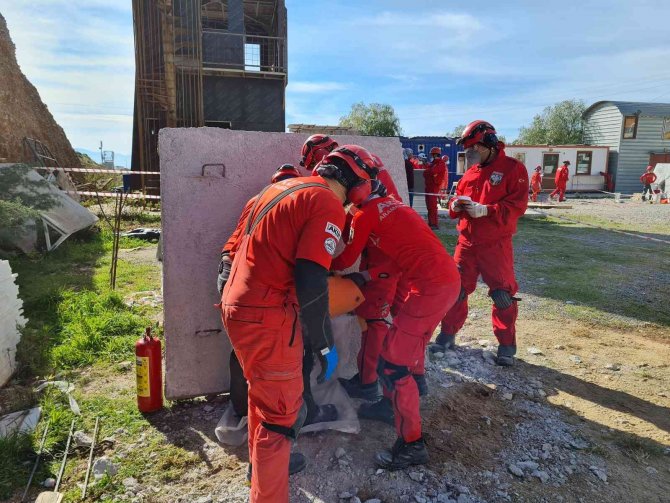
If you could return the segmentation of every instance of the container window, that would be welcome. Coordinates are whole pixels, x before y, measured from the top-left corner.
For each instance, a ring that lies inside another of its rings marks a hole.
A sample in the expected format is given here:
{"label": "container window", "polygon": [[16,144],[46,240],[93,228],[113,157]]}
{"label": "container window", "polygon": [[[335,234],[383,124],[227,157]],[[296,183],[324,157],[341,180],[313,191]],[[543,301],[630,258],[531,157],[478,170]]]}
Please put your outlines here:
{"label": "container window", "polygon": [[518,152],[514,154],[514,158],[516,159],[520,162],[525,165],[526,159],[526,153],[524,152]]}
{"label": "container window", "polygon": [[260,44],[250,43],[245,43],[245,71],[261,71]]}
{"label": "container window", "polygon": [[638,122],[638,117],[634,115],[632,116],[628,116],[624,117],[623,135],[623,139],[635,139],[636,137]]}
{"label": "container window", "polygon": [[591,175],[592,159],[592,151],[577,151],[576,170],[576,175]]}

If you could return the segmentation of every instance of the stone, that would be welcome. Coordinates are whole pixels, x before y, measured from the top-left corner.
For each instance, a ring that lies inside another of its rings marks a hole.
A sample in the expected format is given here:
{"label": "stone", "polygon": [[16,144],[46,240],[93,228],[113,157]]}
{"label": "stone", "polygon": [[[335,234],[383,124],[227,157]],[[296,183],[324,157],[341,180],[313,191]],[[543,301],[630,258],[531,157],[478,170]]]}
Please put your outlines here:
{"label": "stone", "polygon": [[103,456],[97,459],[92,466],[92,470],[95,478],[98,479],[102,477],[106,474],[110,476],[114,476],[118,471],[118,467],[108,458]]}
{"label": "stone", "polygon": [[566,346],[558,344],[560,345],[556,345],[555,344],[554,349],[559,350],[565,350],[565,347]]}
{"label": "stone", "polygon": [[423,482],[424,478],[424,474],[421,472],[410,472],[409,475],[410,479],[411,479],[417,482]]}
{"label": "stone", "polygon": [[129,361],[123,361],[125,362],[120,362],[117,366],[118,369],[122,371],[128,371],[132,369],[134,365],[133,362]]}
{"label": "stone", "polygon": [[441,359],[445,356],[443,352],[434,352],[433,355],[435,359]]}
{"label": "stone", "polygon": [[547,396],[545,391],[542,389],[537,389],[536,392],[537,396],[543,398]]}
{"label": "stone", "polygon": [[360,497],[359,499],[356,495],[355,497],[353,497],[350,501],[350,503],[361,503]]}
{"label": "stone", "polygon": [[344,448],[340,447],[338,447],[335,452],[334,454],[337,459],[339,459],[346,455],[346,452]]}
{"label": "stone", "polygon": [[549,481],[550,477],[548,473],[544,471],[538,470],[534,470],[531,475],[534,477],[538,478],[542,483],[546,483]]}
{"label": "stone", "polygon": [[418,503],[428,503],[428,500],[424,497],[422,495],[416,494],[414,497],[415,501]]}
{"label": "stone", "polygon": [[543,355],[543,354],[542,350],[536,347],[531,347],[527,349],[528,353],[532,355]]}
{"label": "stone", "polygon": [[385,471],[384,469],[378,468],[375,473],[377,475],[383,474]]}
{"label": "stone", "polygon": [[578,450],[582,450],[587,449],[590,445],[589,443],[582,439],[574,439],[570,441],[569,445],[574,449]]}
{"label": "stone", "polygon": [[47,478],[42,482],[42,486],[46,488],[50,489],[54,488],[56,484],[56,480],[53,478]]}
{"label": "stone", "polygon": [[574,305],[577,303],[574,301],[568,300],[564,302],[567,304],[570,305]]}
{"label": "stone", "polygon": [[339,493],[338,497],[341,499],[349,499],[353,497],[355,495],[348,491],[344,491],[340,493]]}
{"label": "stone", "polygon": [[646,469],[647,473],[651,475],[655,475],[658,474],[658,470],[655,468],[651,466],[647,466]]}
{"label": "stone", "polygon": [[545,451],[551,451],[552,449],[552,445],[548,443],[544,443],[542,446],[542,450]]}
{"label": "stone", "polygon": [[126,489],[136,489],[138,485],[138,480],[133,477],[128,477],[124,479],[123,479],[122,483]]}
{"label": "stone", "polygon": [[511,473],[517,477],[522,478],[524,477],[524,473],[522,469],[516,465],[514,464],[508,464],[508,469]]}
{"label": "stone", "polygon": [[622,369],[621,368],[620,364],[614,363],[610,363],[606,365],[605,364],[605,369],[614,371],[618,371]]}
{"label": "stone", "polygon": [[489,340],[479,340],[478,343],[481,347],[488,347],[489,343]]}
{"label": "stone", "polygon": [[592,473],[603,482],[606,483],[608,478],[606,470],[602,468],[600,468],[596,466],[590,466],[589,468]]}
{"label": "stone", "polygon": [[379,499],[375,498],[371,499],[369,499],[364,502],[365,503],[381,503],[383,502]]}
{"label": "stone", "polygon": [[468,495],[463,493],[461,494],[460,494],[457,500],[457,503],[472,503],[473,501],[473,499]]}
{"label": "stone", "polygon": [[508,392],[502,394],[502,398],[505,400],[509,400],[508,401],[513,399],[513,394]]}
{"label": "stone", "polygon": [[535,470],[539,467],[538,463],[537,463],[533,461],[524,461],[516,463],[516,466],[523,470],[527,470],[531,471]]}
{"label": "stone", "polygon": [[195,500],[194,503],[213,503],[213,497],[210,495],[206,495],[208,496],[203,496]]}
{"label": "stone", "polygon": [[454,503],[452,502],[456,501],[449,497],[449,495],[444,493],[440,493],[437,497],[437,502],[440,503]]}
{"label": "stone", "polygon": [[92,438],[84,433],[83,431],[76,431],[73,435],[73,440],[75,447],[90,447],[92,443]]}
{"label": "stone", "polygon": [[571,355],[569,358],[572,362],[576,364],[580,364],[582,363],[582,359],[579,356],[575,355]]}
{"label": "stone", "polygon": [[210,405],[205,405],[203,408],[204,412],[208,413],[213,411],[216,408]]}

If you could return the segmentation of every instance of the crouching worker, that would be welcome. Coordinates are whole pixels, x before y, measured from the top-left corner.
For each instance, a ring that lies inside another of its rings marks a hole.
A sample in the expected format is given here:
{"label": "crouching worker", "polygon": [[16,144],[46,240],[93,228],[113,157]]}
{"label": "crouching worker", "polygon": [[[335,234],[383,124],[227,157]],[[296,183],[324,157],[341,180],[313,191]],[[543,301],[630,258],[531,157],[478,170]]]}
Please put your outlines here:
{"label": "crouching worker", "polygon": [[248,384],[248,429],[251,472],[250,502],[288,502],[289,459],[295,465],[305,465],[304,458],[298,454],[291,455],[291,440],[297,436],[307,413],[302,397],[303,334],[320,362],[322,369],[320,377],[322,381],[331,377],[337,365],[337,358],[328,311],[328,295],[327,276],[344,221],[343,205],[357,188],[370,182],[368,174],[332,169],[318,177],[290,178],[269,186],[247,205],[247,217],[238,240],[228,276],[222,295],[222,319]]}
{"label": "crouching worker", "polygon": [[[426,346],[440,320],[457,299],[460,289],[459,273],[453,260],[422,218],[412,209],[391,197],[374,193],[357,203],[360,210],[353,217],[350,234],[355,238],[333,262],[333,268],[340,270],[351,267],[369,240],[391,260],[409,287],[409,292],[385,337],[378,365],[378,373],[383,386],[384,398],[373,404],[360,406],[359,416],[387,421],[395,416],[394,421],[398,438],[393,447],[376,455],[374,460],[380,467],[393,470],[428,462],[428,453],[422,435],[418,386],[412,375],[414,370],[421,367]],[[348,146],[336,150],[324,158],[321,169],[338,169],[342,166],[369,166],[364,149]],[[362,285],[387,273],[386,264],[381,272],[375,268],[347,275]]]}

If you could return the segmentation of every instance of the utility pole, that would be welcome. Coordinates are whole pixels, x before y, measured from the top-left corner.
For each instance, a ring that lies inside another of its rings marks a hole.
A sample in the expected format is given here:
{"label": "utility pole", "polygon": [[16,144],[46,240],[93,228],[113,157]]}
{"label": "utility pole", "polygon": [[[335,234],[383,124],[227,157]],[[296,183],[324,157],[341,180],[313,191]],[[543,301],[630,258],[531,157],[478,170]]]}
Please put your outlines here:
{"label": "utility pole", "polygon": [[100,147],[99,147],[101,159],[100,163],[102,164],[104,163],[103,154],[103,143],[101,139],[100,143]]}

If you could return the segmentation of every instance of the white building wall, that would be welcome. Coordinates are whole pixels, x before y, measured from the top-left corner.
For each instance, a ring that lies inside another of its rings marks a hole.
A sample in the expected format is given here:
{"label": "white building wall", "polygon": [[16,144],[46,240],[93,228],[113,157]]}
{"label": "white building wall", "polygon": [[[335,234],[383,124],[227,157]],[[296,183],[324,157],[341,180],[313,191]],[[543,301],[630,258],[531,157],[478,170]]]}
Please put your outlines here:
{"label": "white building wall", "polygon": [[14,372],[16,367],[15,361],[16,347],[20,339],[19,327],[24,327],[27,320],[22,317],[22,302],[18,296],[19,293],[18,288],[14,281],[17,275],[12,273],[9,262],[5,260],[0,260],[0,387],[7,383],[11,376]]}
{"label": "white building wall", "polygon": [[[559,166],[566,160],[570,161],[569,172],[570,178],[568,182],[567,189],[571,191],[583,191],[604,190],[605,184],[604,177],[598,173],[607,171],[608,148],[589,146],[552,146],[510,145],[506,148],[506,154],[511,157],[522,158],[530,177],[538,165],[542,166],[544,154],[559,154]],[[576,176],[577,152],[592,151],[591,175],[581,174]],[[553,174],[544,173],[544,178],[549,177],[553,178]]]}

